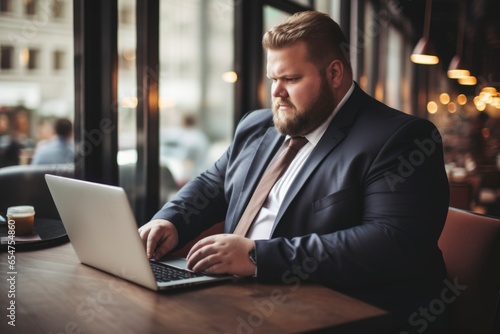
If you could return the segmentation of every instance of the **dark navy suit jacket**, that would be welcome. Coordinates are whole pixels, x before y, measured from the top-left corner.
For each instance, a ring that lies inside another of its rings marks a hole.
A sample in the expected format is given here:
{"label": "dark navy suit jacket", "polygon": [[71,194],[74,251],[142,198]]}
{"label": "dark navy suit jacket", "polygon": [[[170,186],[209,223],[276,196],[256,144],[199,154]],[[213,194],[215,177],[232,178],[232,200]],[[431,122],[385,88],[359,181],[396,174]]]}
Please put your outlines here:
{"label": "dark navy suit jacket", "polygon": [[[393,312],[399,322],[408,323],[410,315],[435,298],[439,298],[445,276],[445,267],[437,243],[447,215],[449,192],[444,166],[441,138],[432,122],[392,109],[368,96],[356,85],[354,91],[335,117],[308,158],[288,192],[279,210],[270,240],[256,240],[258,282],[284,283],[284,288],[294,289],[307,282],[322,284]],[[272,124],[272,111],[268,109],[250,112],[239,122],[232,144],[221,158],[207,171],[189,183],[153,217],[170,220],[177,227],[181,246],[215,223],[225,220],[225,232],[231,233],[235,228],[264,170],[284,140]]]}

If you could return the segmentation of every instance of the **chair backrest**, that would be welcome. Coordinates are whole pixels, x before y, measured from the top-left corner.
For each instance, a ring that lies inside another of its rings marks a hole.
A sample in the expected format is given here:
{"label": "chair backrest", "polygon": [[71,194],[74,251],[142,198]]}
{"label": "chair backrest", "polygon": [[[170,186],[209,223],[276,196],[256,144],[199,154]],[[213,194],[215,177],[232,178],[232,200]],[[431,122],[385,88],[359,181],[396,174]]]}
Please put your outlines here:
{"label": "chair backrest", "polygon": [[439,241],[439,246],[442,250],[450,282],[466,287],[465,290],[460,290],[460,295],[449,305],[450,317],[449,333],[459,334],[464,333],[497,333],[499,324],[498,320],[500,289],[500,222],[498,218],[479,215],[471,212],[450,208],[444,228]]}
{"label": "chair backrest", "polygon": [[69,177],[73,177],[74,173],[74,168],[73,164],[59,164],[55,165],[19,165],[0,168],[0,214],[5,214],[8,207],[19,205],[33,205],[35,208],[36,216],[41,218],[52,219],[60,219],[59,215],[48,188],[44,177],[46,173]]}

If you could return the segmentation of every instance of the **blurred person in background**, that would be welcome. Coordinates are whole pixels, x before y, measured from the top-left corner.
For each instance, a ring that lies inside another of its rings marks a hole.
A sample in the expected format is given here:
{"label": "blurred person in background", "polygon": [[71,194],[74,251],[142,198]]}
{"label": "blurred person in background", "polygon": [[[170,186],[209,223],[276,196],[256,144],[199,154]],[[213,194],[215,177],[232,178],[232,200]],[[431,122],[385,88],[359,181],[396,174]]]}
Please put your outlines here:
{"label": "blurred person in background", "polygon": [[[10,135],[10,131],[9,127],[10,123],[9,118],[7,114],[0,114],[0,167],[9,166],[7,165],[15,164],[13,160],[9,155],[10,155],[8,151],[10,147],[12,140],[12,136]],[[17,154],[14,155],[17,156]]]}
{"label": "blurred person in background", "polygon": [[35,165],[46,164],[57,164],[74,163],[74,147],[72,137],[73,131],[72,122],[66,118],[56,119],[54,126],[55,136],[51,139],[43,142],[39,144],[35,151],[31,164]]}
{"label": "blurred person in background", "polygon": [[172,127],[164,131],[162,135],[161,156],[171,171],[179,188],[187,182],[204,171],[210,166],[207,163],[207,156],[210,145],[207,137],[203,131],[199,128],[196,115],[187,113],[182,116],[181,125],[177,127]]}

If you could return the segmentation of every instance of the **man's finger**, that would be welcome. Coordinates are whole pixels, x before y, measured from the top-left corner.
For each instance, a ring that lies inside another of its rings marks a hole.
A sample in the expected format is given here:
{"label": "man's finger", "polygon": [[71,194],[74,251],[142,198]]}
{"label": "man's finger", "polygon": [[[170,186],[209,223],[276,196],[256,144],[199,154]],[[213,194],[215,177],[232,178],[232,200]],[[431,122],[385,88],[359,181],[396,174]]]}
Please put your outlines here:
{"label": "man's finger", "polygon": [[158,243],[154,252],[154,260],[158,260],[166,254],[175,247],[174,242],[172,237],[168,236],[167,237],[159,242]]}
{"label": "man's finger", "polygon": [[191,248],[186,257],[188,259],[197,251],[203,247],[210,244],[214,243],[215,241],[213,236],[209,236],[200,240]]}
{"label": "man's finger", "polygon": [[212,254],[201,259],[193,266],[192,270],[196,272],[200,272],[209,270],[211,267],[221,265],[221,260],[219,255],[217,254]]}
{"label": "man's finger", "polygon": [[158,242],[160,241],[161,237],[161,230],[159,229],[151,229],[147,237],[147,241],[146,252],[148,259],[151,259],[156,250]]}
{"label": "man's finger", "polygon": [[139,228],[138,233],[139,231],[140,238],[142,242],[145,249],[147,248],[147,241],[150,230],[148,227],[148,229],[144,228]]}
{"label": "man's finger", "polygon": [[[212,255],[212,254],[216,254],[216,250],[212,247],[212,243],[207,245],[203,246],[197,250],[188,255],[187,260],[188,260],[187,265],[189,269],[194,270],[197,264],[206,258]],[[206,266],[202,268],[204,269],[198,270],[199,271],[204,270]],[[200,268],[200,266],[197,267]]]}
{"label": "man's finger", "polygon": [[202,271],[206,272],[204,273],[211,274],[226,274],[227,272],[226,265],[225,267],[224,263],[220,262],[210,266]]}

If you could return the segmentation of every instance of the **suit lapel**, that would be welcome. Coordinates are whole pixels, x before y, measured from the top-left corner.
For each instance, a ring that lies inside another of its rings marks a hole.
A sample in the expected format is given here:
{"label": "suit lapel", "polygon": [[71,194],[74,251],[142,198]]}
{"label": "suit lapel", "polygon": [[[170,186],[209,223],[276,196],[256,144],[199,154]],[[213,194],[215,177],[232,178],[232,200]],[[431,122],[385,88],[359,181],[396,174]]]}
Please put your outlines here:
{"label": "suit lapel", "polygon": [[233,232],[243,213],[265,169],[284,140],[286,136],[282,136],[273,126],[262,131],[265,131],[257,150],[244,179],[242,188],[242,192],[238,200],[232,219],[232,224],[230,230],[231,234]]}
{"label": "suit lapel", "polygon": [[353,92],[349,98],[339,111],[332,121],[316,146],[313,150],[290,187],[280,207],[274,224],[272,233],[274,233],[276,226],[280,221],[284,213],[292,201],[316,168],[320,165],[331,151],[335,149],[348,133],[353,124],[358,112],[360,102],[365,94],[355,82],[355,87]]}

